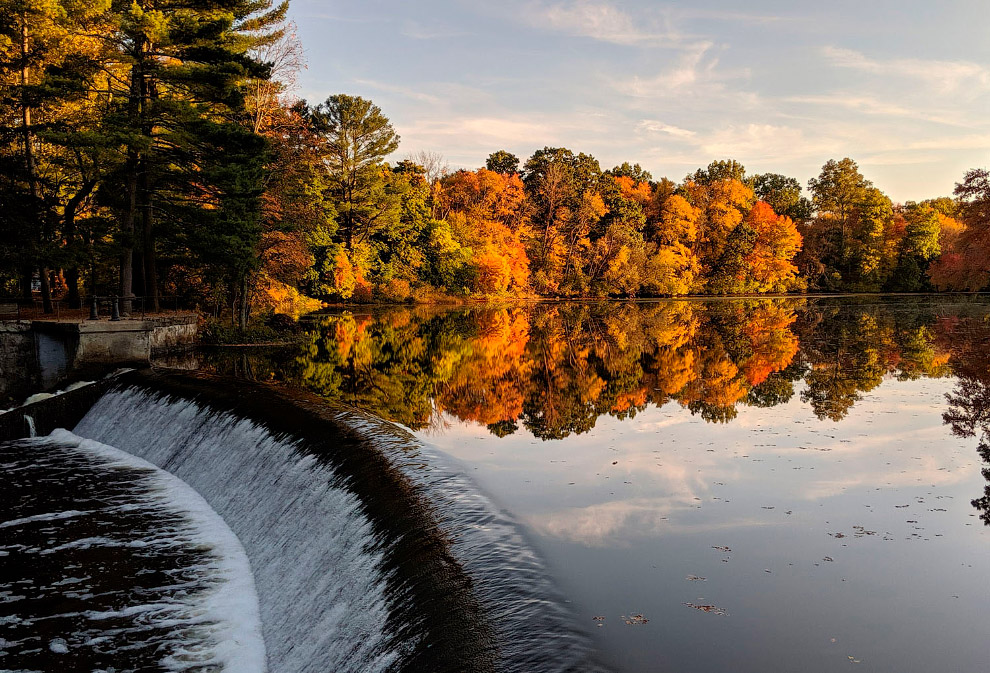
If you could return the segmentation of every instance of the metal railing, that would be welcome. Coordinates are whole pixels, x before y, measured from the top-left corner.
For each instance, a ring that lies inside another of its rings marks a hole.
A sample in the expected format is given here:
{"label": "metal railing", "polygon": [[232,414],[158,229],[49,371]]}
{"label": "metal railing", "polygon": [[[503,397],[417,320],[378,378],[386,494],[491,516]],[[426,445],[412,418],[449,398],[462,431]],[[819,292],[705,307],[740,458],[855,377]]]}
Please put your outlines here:
{"label": "metal railing", "polygon": [[52,299],[52,311],[47,314],[44,310],[44,302],[39,298],[35,298],[30,301],[9,299],[0,301],[0,320],[87,320],[119,320],[127,318],[144,318],[150,315],[174,314],[183,310],[186,303],[179,295],[158,295],[156,308],[154,298],[147,296],[122,297],[114,295],[91,295],[81,299],[81,308],[70,308],[67,299]]}

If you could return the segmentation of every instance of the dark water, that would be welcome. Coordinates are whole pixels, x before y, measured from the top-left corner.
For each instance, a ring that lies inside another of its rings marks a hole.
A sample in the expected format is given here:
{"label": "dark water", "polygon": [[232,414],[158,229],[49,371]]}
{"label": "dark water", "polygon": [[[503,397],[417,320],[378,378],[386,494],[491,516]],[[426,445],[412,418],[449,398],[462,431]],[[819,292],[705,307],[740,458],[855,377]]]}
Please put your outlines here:
{"label": "dark water", "polygon": [[62,430],[53,436],[0,443],[0,472],[4,477],[0,505],[0,671],[183,671],[207,673],[233,669],[256,672],[264,669],[264,649],[257,628],[257,603],[243,550],[219,519],[211,515],[190,490],[152,466]]}
{"label": "dark water", "polygon": [[990,631],[984,616],[990,597],[990,451],[985,437],[990,418],[990,301],[912,298],[527,305],[476,309],[395,309],[323,316],[311,320],[303,348],[212,353],[206,366],[226,373],[287,382],[363,408],[406,426],[456,459],[493,499],[521,520],[581,627],[590,631],[603,660],[619,671],[831,671],[851,667],[871,671],[990,670]]}

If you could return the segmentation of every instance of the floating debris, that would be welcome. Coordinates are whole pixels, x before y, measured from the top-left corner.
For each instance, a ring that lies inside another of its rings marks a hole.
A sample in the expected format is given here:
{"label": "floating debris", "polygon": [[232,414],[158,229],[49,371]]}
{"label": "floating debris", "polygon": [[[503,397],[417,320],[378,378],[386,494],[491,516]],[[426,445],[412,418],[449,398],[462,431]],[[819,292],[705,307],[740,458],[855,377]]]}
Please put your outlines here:
{"label": "floating debris", "polygon": [[701,577],[694,575],[688,575],[685,580],[692,581],[706,581],[706,577]]}
{"label": "floating debris", "polygon": [[642,625],[647,623],[650,620],[646,618],[641,614],[634,614],[629,616],[623,615],[621,617],[627,625]]}
{"label": "floating debris", "polygon": [[720,551],[724,553],[730,553],[732,550],[727,546],[712,546],[713,549]]}
{"label": "floating debris", "polygon": [[681,605],[704,612],[721,616],[728,616],[728,612],[724,609],[713,605],[699,605],[688,602],[686,602]]}

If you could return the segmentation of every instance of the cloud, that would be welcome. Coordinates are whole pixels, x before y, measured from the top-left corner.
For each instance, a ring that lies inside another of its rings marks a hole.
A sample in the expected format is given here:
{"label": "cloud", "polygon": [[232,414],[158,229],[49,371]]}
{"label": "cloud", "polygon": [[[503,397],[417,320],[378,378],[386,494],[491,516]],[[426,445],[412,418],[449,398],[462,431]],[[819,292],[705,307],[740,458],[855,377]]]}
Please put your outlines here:
{"label": "cloud", "polygon": [[600,0],[572,0],[549,5],[542,3],[531,4],[524,14],[528,22],[535,27],[546,28],[571,35],[622,45],[680,46],[687,37],[674,30],[667,14],[660,12],[652,13],[648,20],[633,16],[610,3]]}
{"label": "cloud", "polygon": [[643,98],[668,96],[675,92],[690,88],[694,89],[700,84],[716,80],[715,69],[718,63],[718,57],[705,58],[712,46],[712,42],[699,42],[686,49],[672,66],[657,75],[644,77],[640,76],[618,80],[615,87],[622,93]]}
{"label": "cloud", "polygon": [[531,3],[524,13],[530,25],[546,28],[576,36],[623,45],[671,47],[681,47],[697,39],[678,26],[693,21],[724,21],[740,24],[755,25],[775,23],[791,20],[777,15],[760,15],[734,11],[709,10],[669,7],[651,7],[648,13],[634,15],[605,0],[569,0],[550,4],[542,2]]}
{"label": "cloud", "polygon": [[919,109],[915,107],[902,105],[867,95],[859,95],[842,92],[820,95],[798,96],[786,97],[780,100],[786,102],[844,108],[872,115],[914,119],[949,125],[967,125],[952,115],[944,113],[934,114],[927,109]]}
{"label": "cloud", "polygon": [[401,32],[402,35],[413,39],[424,40],[446,39],[471,35],[468,31],[441,25],[431,22],[428,26],[418,21],[411,20],[406,22]]}
{"label": "cloud", "polygon": [[872,59],[857,51],[828,45],[822,51],[827,60],[836,66],[885,77],[898,77],[925,81],[932,90],[944,94],[967,90],[981,92],[990,89],[990,68],[968,61],[927,60],[910,58],[880,60]]}
{"label": "cloud", "polygon": [[369,79],[353,79],[354,83],[382,91],[400,95],[404,97],[434,105],[439,104],[442,99],[411,87],[396,85]]}
{"label": "cloud", "polygon": [[701,523],[696,521],[685,523],[677,521],[678,515],[695,510],[699,503],[692,498],[662,497],[612,501],[584,507],[535,515],[527,518],[527,523],[541,534],[590,547],[629,547],[634,541],[657,538],[661,535],[687,532],[693,534],[748,527],[779,525],[781,522],[740,515],[736,512],[728,512],[721,520]]}
{"label": "cloud", "polygon": [[665,134],[677,138],[689,139],[695,136],[696,132],[668,124],[658,120],[643,119],[637,124],[638,128],[644,131],[651,133]]}
{"label": "cloud", "polygon": [[755,123],[739,125],[730,125],[721,128],[701,139],[700,147],[708,156],[731,157],[744,157],[748,160],[777,160],[788,158],[815,156],[826,153],[834,147],[834,143],[823,137],[808,138],[802,129],[789,126]]}

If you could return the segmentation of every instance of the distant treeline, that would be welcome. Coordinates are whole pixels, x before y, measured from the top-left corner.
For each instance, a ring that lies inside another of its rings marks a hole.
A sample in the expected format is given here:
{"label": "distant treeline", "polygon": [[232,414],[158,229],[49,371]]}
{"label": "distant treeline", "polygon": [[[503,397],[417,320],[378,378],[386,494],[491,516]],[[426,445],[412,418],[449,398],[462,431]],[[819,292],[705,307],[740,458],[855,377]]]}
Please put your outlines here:
{"label": "distant treeline", "polygon": [[524,161],[503,150],[491,153],[483,169],[450,172],[440,155],[425,153],[391,164],[400,140],[382,110],[363,98],[337,94],[315,106],[286,96],[302,63],[301,49],[286,18],[287,4],[264,0],[174,0],[138,1],[0,0],[0,282],[7,293],[30,297],[35,279],[47,309],[59,294],[76,307],[86,293],[182,297],[185,303],[237,315],[245,325],[252,310],[291,312],[326,301],[423,301],[475,297],[617,297],[817,291],[981,290],[990,280],[990,179],[986,170],[970,170],[951,197],[897,205],[866,179],[851,159],[827,162],[803,195],[800,181],[777,173],[750,175],[734,160],[716,161],[676,182],[652,176],[637,164],[603,170],[594,156],[546,146]]}

